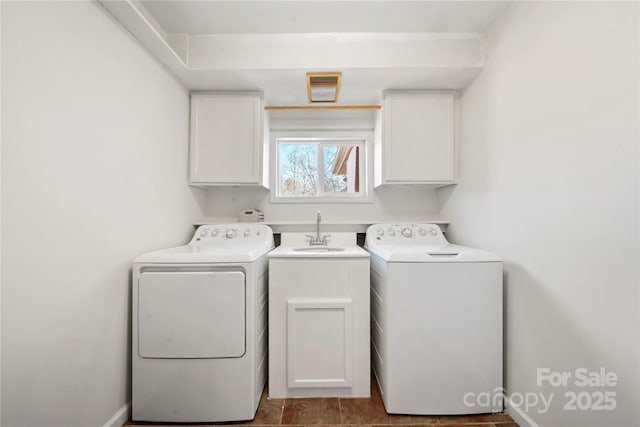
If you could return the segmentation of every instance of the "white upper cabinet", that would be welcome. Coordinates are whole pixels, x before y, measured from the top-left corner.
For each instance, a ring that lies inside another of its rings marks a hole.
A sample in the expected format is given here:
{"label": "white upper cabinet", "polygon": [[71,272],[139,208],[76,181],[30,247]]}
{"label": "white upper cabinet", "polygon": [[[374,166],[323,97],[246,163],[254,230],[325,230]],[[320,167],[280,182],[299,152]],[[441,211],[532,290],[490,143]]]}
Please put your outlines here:
{"label": "white upper cabinet", "polygon": [[390,91],[385,93],[381,115],[376,131],[375,164],[375,185],[404,184],[430,185],[434,187],[455,184],[456,155],[455,142],[455,98],[453,93],[442,93],[418,91]]}
{"label": "white upper cabinet", "polygon": [[262,94],[254,92],[223,93],[219,92],[193,92],[191,96],[190,170],[190,183],[194,185],[249,185],[268,186],[266,163],[268,152],[265,148],[265,135],[263,129],[264,116]]}

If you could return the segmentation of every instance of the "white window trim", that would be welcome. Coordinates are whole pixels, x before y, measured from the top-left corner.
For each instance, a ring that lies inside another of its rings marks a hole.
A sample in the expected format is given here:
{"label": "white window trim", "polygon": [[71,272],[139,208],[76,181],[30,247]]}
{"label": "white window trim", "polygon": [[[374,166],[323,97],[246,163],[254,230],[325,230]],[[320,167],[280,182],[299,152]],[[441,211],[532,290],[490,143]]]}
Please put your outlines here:
{"label": "white window trim", "polygon": [[[302,131],[273,131],[270,136],[270,203],[304,203],[308,204],[321,203],[373,203],[373,132],[360,130],[340,131],[327,131],[323,130],[313,131],[306,130]],[[279,187],[278,182],[279,166],[278,139],[291,139],[300,140],[305,138],[312,140],[325,140],[329,143],[331,139],[340,140],[356,140],[363,141],[364,154],[362,154],[363,164],[359,166],[364,169],[362,176],[361,191],[359,195],[342,194],[322,195],[314,197],[278,196]]]}

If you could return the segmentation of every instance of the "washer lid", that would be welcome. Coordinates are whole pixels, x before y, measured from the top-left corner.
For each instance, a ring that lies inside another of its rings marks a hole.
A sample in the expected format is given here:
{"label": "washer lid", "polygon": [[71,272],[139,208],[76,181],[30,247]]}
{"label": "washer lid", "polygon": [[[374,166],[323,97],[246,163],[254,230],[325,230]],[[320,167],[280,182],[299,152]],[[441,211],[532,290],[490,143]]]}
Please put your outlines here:
{"label": "washer lid", "polygon": [[367,231],[365,243],[365,249],[389,262],[497,262],[502,261],[497,255],[476,249],[449,244],[438,224],[392,223],[372,224]]}
{"label": "washer lid", "polygon": [[492,253],[472,248],[449,244],[443,245],[398,244],[377,244],[365,249],[389,262],[414,262],[428,263],[457,262],[500,262],[501,258]]}

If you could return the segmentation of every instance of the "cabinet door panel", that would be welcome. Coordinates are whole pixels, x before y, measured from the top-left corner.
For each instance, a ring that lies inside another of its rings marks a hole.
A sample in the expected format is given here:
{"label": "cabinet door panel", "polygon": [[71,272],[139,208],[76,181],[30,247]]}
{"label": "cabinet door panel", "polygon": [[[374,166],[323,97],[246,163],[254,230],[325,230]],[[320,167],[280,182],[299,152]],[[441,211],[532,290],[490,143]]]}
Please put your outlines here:
{"label": "cabinet door panel", "polygon": [[384,169],[386,182],[415,183],[445,182],[454,180],[454,100],[452,94],[421,94],[409,93],[388,95],[385,103],[384,144]]}
{"label": "cabinet door panel", "polygon": [[192,94],[191,146],[191,180],[195,183],[235,183],[258,184],[261,176],[261,146],[262,142],[261,101],[258,96],[203,94]]}
{"label": "cabinet door panel", "polygon": [[294,300],[288,300],[287,321],[287,387],[292,388],[321,387],[352,387],[352,322],[351,299],[325,300]]}

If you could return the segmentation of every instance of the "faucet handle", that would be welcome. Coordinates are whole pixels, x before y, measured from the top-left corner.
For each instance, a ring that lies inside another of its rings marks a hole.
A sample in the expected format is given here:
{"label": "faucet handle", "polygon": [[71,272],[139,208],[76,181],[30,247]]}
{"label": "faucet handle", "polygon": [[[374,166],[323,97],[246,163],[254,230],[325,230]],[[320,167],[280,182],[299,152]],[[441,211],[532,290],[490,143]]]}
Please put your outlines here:
{"label": "faucet handle", "polygon": [[308,237],[310,239],[309,242],[310,244],[314,242],[315,240],[315,236],[308,234],[306,234],[305,237]]}
{"label": "faucet handle", "polygon": [[328,242],[328,238],[332,237],[331,236],[331,234],[328,234],[323,236],[322,241],[324,245],[327,245]]}

